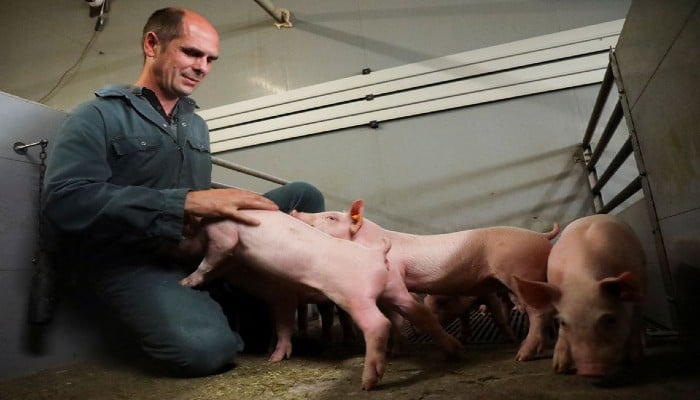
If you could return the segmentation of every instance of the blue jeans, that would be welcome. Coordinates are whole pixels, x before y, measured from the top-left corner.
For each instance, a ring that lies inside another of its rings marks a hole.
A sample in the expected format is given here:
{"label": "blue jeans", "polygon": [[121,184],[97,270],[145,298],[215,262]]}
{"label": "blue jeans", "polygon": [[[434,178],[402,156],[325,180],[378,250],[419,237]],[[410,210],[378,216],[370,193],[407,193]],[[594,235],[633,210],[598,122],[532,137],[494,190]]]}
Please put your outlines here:
{"label": "blue jeans", "polygon": [[[88,282],[100,297],[117,316],[136,336],[146,354],[161,362],[171,371],[179,375],[190,376],[202,376],[218,372],[232,363],[237,353],[243,350],[244,344],[240,335],[231,328],[220,303],[214,300],[207,290],[195,290],[181,286],[178,282],[188,274],[174,263],[164,263],[162,258],[142,261],[137,265],[125,265],[103,268],[93,267],[87,277]],[[324,200],[322,195],[314,186],[301,182],[294,182],[263,194],[277,204],[283,212],[289,212],[293,209],[309,212],[319,212],[324,210]]]}

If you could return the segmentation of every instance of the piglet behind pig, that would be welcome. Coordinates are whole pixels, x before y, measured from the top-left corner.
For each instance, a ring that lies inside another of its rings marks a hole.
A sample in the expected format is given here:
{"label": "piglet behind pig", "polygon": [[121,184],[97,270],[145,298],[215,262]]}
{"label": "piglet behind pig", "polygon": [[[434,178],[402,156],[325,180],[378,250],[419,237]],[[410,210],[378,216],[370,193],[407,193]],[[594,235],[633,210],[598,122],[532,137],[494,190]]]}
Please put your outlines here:
{"label": "piglet behind pig", "polygon": [[642,329],[641,302],[646,293],[646,275],[644,251],[638,239],[630,227],[616,217],[605,215],[594,215],[581,218],[570,223],[562,232],[559,240],[554,244],[548,260],[547,283],[517,279],[520,292],[527,305],[540,309],[557,309],[560,323],[558,339],[554,350],[553,365],[556,372],[564,372],[575,366],[578,374],[588,376],[605,376],[615,371],[622,362],[638,360],[642,355]]}

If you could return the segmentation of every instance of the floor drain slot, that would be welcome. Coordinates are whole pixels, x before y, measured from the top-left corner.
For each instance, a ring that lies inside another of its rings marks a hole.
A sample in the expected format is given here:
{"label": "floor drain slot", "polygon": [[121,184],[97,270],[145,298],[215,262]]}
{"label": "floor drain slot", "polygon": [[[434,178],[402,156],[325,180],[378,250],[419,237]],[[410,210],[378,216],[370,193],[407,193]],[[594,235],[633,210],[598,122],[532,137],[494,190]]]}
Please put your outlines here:
{"label": "floor drain slot", "polygon": [[[471,331],[471,335],[467,342],[469,344],[509,343],[509,339],[501,333],[499,329],[494,323],[490,312],[484,313],[475,310],[470,312],[469,316]],[[515,309],[510,311],[509,320],[511,328],[518,339],[521,340],[525,338],[529,327],[527,315]],[[403,332],[409,343],[433,343],[432,338],[427,334],[417,332],[411,324],[406,322],[403,328]],[[444,328],[450,334],[458,338],[461,333],[461,324],[457,318]]]}

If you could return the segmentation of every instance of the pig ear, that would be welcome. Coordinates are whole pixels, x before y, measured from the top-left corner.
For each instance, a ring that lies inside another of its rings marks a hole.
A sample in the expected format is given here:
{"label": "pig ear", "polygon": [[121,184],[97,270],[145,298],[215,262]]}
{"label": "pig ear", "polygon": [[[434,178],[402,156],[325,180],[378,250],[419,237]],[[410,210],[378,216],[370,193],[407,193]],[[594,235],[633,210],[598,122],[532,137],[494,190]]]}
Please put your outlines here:
{"label": "pig ear", "polygon": [[560,298],[561,294],[560,290],[556,287],[545,282],[532,281],[519,278],[517,276],[513,276],[516,282],[519,294],[520,300],[529,306],[539,310],[547,311],[553,309],[553,302],[557,301]]}
{"label": "pig ear", "polygon": [[645,296],[644,289],[635,275],[628,271],[626,271],[616,277],[605,278],[599,281],[600,288],[603,292],[608,294],[623,301],[629,301],[638,302],[644,299]]}
{"label": "pig ear", "polygon": [[349,212],[350,220],[351,220],[350,231],[352,235],[356,234],[362,226],[363,221],[364,203],[362,199],[358,199],[353,202],[351,208]]}

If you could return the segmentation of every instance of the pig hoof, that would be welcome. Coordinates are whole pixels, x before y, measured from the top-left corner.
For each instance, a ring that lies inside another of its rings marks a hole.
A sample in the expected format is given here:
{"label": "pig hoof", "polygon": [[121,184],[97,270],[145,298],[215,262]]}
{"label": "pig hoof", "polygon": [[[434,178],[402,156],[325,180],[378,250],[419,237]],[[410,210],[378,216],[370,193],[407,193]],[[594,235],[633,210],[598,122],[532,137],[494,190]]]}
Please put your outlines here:
{"label": "pig hoof", "polygon": [[285,359],[286,358],[284,354],[279,354],[273,353],[268,359],[269,362],[279,362]]}
{"label": "pig hoof", "polygon": [[190,279],[184,279],[180,281],[180,283],[181,285],[187,287],[193,287],[195,286],[191,281]]}
{"label": "pig hoof", "polygon": [[365,382],[364,380],[362,386],[362,390],[366,390],[367,391],[371,390],[378,384],[379,380],[378,378],[371,378],[373,379],[369,379]]}
{"label": "pig hoof", "polygon": [[181,286],[191,287],[195,287],[203,283],[203,278],[199,277],[188,276],[180,281]]}
{"label": "pig hoof", "polygon": [[451,338],[446,349],[446,353],[449,360],[457,360],[461,358],[464,353],[464,347],[460,341],[453,337]]}
{"label": "pig hoof", "polygon": [[519,351],[516,355],[515,360],[519,362],[530,361],[535,359],[537,355],[536,352],[530,351]]}

